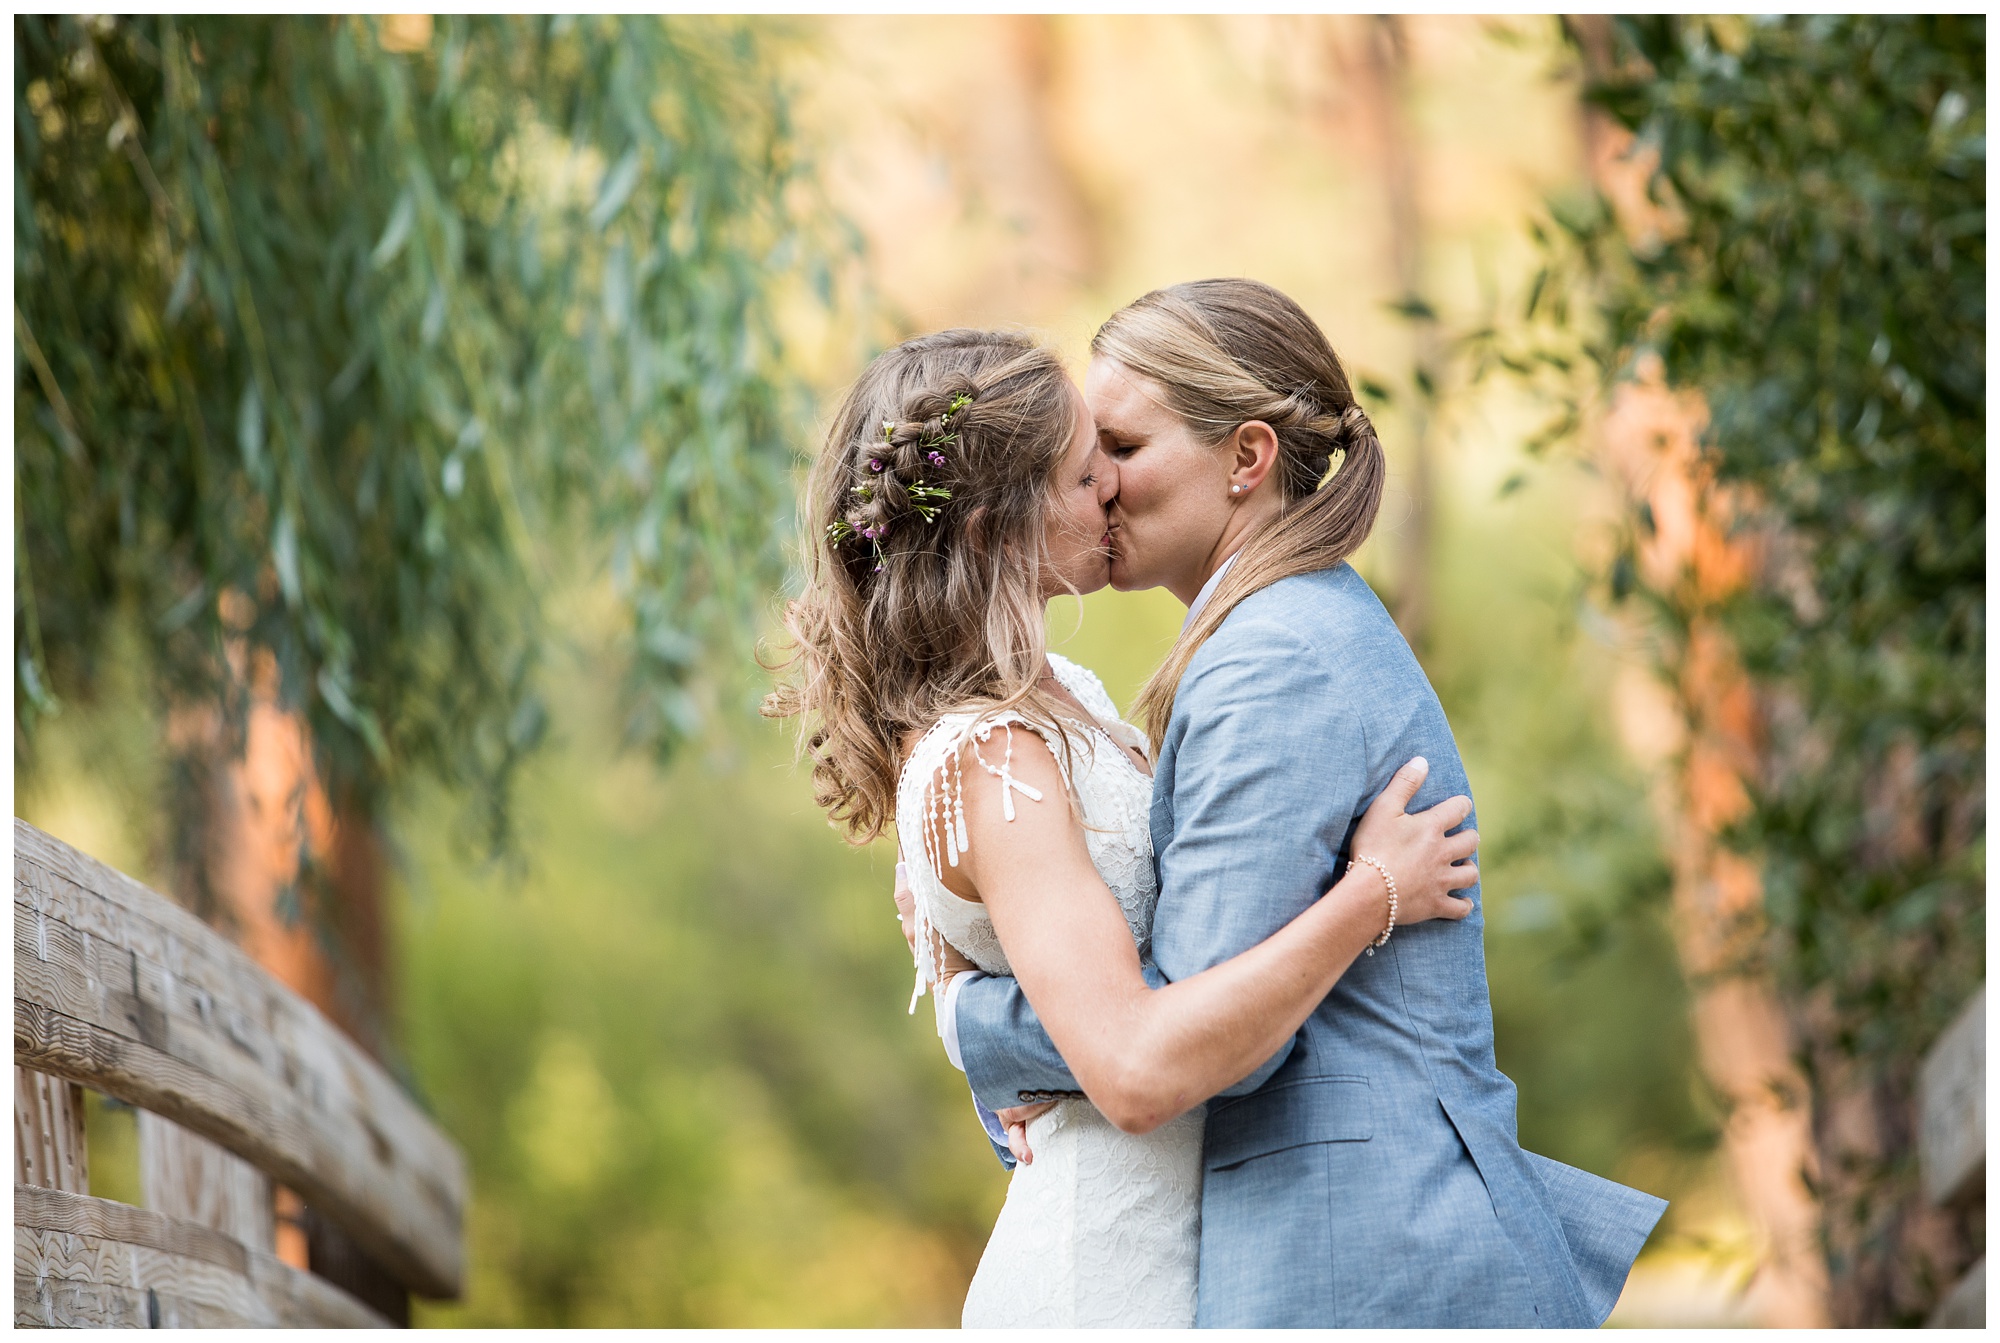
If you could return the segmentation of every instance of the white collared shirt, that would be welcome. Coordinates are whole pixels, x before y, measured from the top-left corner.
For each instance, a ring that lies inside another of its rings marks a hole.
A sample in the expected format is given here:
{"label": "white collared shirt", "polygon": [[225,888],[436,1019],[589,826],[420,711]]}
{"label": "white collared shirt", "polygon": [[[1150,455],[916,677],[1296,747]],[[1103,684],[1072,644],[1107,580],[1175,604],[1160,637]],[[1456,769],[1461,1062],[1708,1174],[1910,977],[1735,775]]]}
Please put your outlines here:
{"label": "white collared shirt", "polygon": [[1184,631],[1207,603],[1240,552],[1240,547],[1237,552],[1232,553],[1216,570],[1206,582],[1189,608],[1183,624]]}

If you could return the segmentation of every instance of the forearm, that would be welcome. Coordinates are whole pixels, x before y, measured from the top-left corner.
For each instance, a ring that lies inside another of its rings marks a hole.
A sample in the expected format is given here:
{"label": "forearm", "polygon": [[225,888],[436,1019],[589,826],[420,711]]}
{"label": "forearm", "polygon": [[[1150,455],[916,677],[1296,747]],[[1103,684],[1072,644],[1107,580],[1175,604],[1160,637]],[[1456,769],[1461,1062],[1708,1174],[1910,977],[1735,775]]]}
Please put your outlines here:
{"label": "forearm", "polygon": [[[1125,919],[1094,865],[1073,815],[1050,807],[1020,808],[1012,819],[1002,816],[995,791],[981,788],[966,795],[969,861],[954,874],[983,900],[1019,986],[1002,990],[984,980],[959,997],[959,1032],[967,1074],[990,1106],[1020,1103],[1000,1090],[1005,1082],[1036,1073],[1021,1089],[1046,1089],[1046,1078],[1064,1063],[1080,1088],[1121,1128],[1146,1132],[1251,1073],[1283,1047],[1387,921],[1387,889],[1371,867],[1348,876],[1317,900],[1326,877],[1295,869],[1332,862],[1315,846],[1294,854],[1273,853],[1235,826],[1204,826],[1201,892],[1212,907],[1239,901],[1259,912],[1254,922],[1238,915],[1210,941],[1237,945],[1194,966],[1168,988],[1150,987]],[[1038,741],[1014,746],[1013,774],[1047,797],[1064,786],[1052,755]],[[984,1045],[991,1045],[1001,1067],[982,1067]],[[975,1024],[966,1011],[974,1001],[985,1019]]]}
{"label": "forearm", "polygon": [[1372,868],[1360,867],[1268,939],[1192,977],[1157,990],[1121,991],[1113,1011],[1102,1014],[1065,1053],[1082,1088],[1119,1127],[1134,1132],[1148,1132],[1246,1077],[1288,1042],[1387,923],[1386,889]]}

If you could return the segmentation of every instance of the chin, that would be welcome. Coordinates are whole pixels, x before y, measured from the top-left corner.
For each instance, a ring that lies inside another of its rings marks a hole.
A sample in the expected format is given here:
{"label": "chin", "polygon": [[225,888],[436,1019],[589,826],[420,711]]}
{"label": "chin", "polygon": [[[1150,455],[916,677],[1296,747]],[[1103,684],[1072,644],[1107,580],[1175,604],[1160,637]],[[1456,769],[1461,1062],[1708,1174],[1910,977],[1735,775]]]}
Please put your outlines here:
{"label": "chin", "polygon": [[1111,580],[1109,565],[1092,572],[1075,583],[1075,590],[1078,595],[1085,595],[1104,589]]}
{"label": "chin", "polygon": [[1046,593],[1047,599],[1074,593],[1077,597],[1102,590],[1110,579],[1111,566],[1107,561],[1093,565],[1079,564],[1061,573],[1061,581]]}

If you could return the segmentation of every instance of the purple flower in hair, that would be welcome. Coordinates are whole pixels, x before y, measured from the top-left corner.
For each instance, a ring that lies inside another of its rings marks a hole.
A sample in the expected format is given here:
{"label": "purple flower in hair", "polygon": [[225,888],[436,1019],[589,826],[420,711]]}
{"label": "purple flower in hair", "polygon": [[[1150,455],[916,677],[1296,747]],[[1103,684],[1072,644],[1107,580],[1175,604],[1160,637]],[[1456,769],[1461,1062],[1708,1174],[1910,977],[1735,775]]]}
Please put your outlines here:
{"label": "purple flower in hair", "polygon": [[947,459],[940,452],[933,450],[927,454],[927,460],[932,464],[939,467],[944,467],[947,463]]}
{"label": "purple flower in hair", "polygon": [[867,463],[868,467],[871,472],[880,473],[884,468],[883,463],[878,459],[870,458]]}

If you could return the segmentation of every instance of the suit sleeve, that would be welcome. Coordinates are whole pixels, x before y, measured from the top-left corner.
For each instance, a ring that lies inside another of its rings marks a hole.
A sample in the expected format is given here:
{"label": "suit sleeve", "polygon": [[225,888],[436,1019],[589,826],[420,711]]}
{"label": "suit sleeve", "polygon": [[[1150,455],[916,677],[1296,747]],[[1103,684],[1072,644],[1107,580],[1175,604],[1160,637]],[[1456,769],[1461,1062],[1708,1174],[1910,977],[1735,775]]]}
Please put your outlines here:
{"label": "suit sleeve", "polygon": [[[1022,1092],[1079,1089],[1075,1080],[1016,980],[1009,976],[984,976],[967,984],[956,994],[954,1007],[963,1068],[977,1100],[995,1110],[1023,1104]],[[1165,982],[1151,963],[1142,963],[1142,972],[1150,986],[1158,987]]]}
{"label": "suit sleeve", "polygon": [[[1147,980],[1152,986],[1192,976],[1257,944],[1285,925],[1329,888],[1348,823],[1360,811],[1367,780],[1366,746],[1349,698],[1363,687],[1338,694],[1320,651],[1275,622],[1232,621],[1203,647],[1183,679],[1167,738],[1174,758],[1170,784],[1171,837],[1158,858],[1161,886]],[[1015,979],[992,976],[967,985],[957,998],[957,1033],[968,1078],[978,1099],[995,1110],[1019,1104],[1022,1091],[1076,1090],[1076,1083]],[[1290,1053],[1290,1044],[1226,1094],[1242,1094],[1262,1084]]]}
{"label": "suit sleeve", "polygon": [[[1335,877],[1347,831],[1364,806],[1369,776],[1368,746],[1355,704],[1368,687],[1338,684],[1326,654],[1283,625],[1266,620],[1238,620],[1224,626],[1195,656],[1179,690],[1166,744],[1172,755],[1169,840],[1159,856],[1161,894],[1154,926],[1153,954],[1166,980],[1182,980],[1237,955],[1273,935],[1327,891]],[[1261,1086],[1292,1052],[1292,1041],[1224,1095],[1244,1094]]]}

